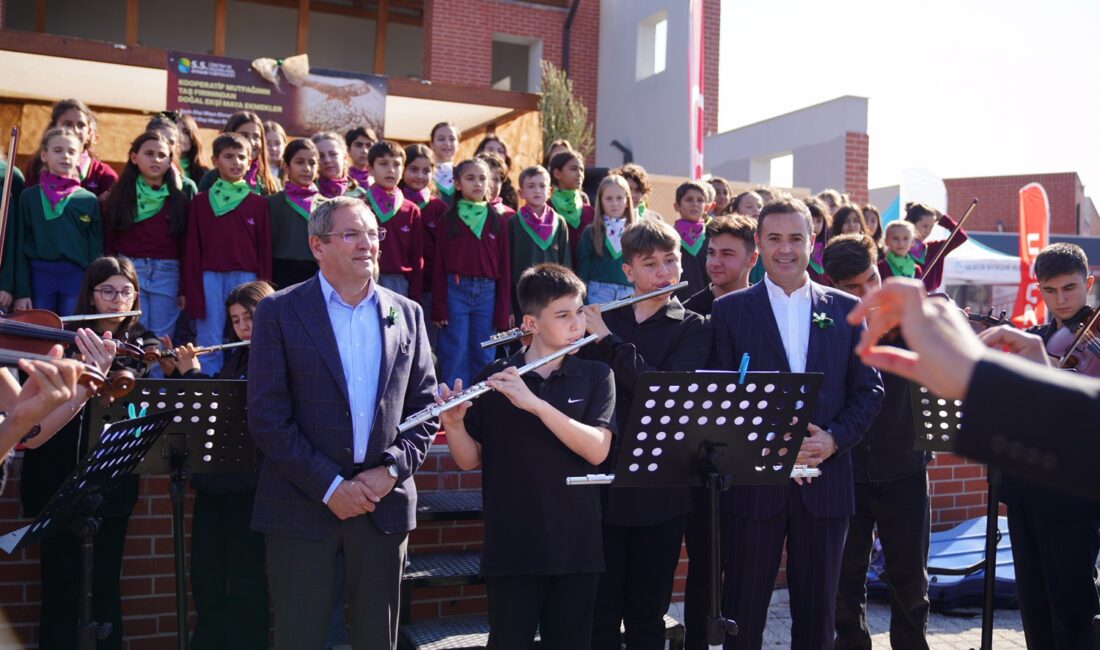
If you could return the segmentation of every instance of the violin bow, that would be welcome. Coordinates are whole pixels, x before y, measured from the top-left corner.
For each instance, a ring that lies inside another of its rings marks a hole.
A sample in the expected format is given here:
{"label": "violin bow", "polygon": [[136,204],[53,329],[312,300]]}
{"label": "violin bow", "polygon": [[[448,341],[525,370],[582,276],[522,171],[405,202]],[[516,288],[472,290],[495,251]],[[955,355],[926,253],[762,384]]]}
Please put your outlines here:
{"label": "violin bow", "polygon": [[944,244],[933,258],[928,265],[924,266],[924,275],[928,275],[935,266],[946,254],[949,249],[949,243],[959,233],[978,203],[978,198],[974,197],[972,201],[946,240],[944,240]]}
{"label": "violin bow", "polygon": [[0,264],[2,264],[9,212],[12,194],[12,184],[14,179],[15,161],[15,156],[19,139],[19,128],[12,126],[10,141],[7,151],[8,159],[5,173],[3,190],[0,196]]}

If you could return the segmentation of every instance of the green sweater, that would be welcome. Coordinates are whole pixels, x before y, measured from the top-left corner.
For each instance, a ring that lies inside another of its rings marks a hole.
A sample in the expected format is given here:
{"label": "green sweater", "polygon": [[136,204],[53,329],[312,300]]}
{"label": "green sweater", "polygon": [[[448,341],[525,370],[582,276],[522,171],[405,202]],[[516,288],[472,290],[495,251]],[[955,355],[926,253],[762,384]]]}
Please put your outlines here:
{"label": "green sweater", "polygon": [[268,201],[271,229],[272,259],[302,261],[315,261],[309,246],[308,239],[308,221],[304,218],[288,204],[284,190],[279,193],[269,196]]}
{"label": "green sweater", "polygon": [[30,260],[57,261],[68,261],[85,268],[97,258],[103,255],[103,241],[102,224],[98,200],[94,194],[78,188],[68,202],[62,214],[55,219],[47,221],[43,213],[41,188],[37,185],[24,191],[19,200],[19,209],[15,235],[15,254],[16,262],[14,284],[16,299],[30,297],[31,293],[30,274]]}
{"label": "green sweater", "polygon": [[601,242],[601,255],[597,256],[592,238],[592,225],[587,225],[581,234],[578,246],[576,271],[580,279],[586,284],[592,281],[627,285],[631,284],[625,275],[622,269],[623,260],[621,256],[615,257],[607,247],[605,243]]}

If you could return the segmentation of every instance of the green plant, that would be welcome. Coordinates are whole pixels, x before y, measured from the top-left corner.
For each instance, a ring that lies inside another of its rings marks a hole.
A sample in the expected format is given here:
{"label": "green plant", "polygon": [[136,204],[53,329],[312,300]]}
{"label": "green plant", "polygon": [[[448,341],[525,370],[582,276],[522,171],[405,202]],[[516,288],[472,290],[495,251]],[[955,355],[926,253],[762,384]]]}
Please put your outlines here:
{"label": "green plant", "polygon": [[567,139],[575,149],[586,157],[592,153],[594,139],[592,126],[588,122],[588,112],[586,106],[574,96],[572,82],[565,72],[549,61],[541,60],[541,97],[539,103],[539,109],[541,113],[543,151],[547,149],[550,143],[557,139]]}

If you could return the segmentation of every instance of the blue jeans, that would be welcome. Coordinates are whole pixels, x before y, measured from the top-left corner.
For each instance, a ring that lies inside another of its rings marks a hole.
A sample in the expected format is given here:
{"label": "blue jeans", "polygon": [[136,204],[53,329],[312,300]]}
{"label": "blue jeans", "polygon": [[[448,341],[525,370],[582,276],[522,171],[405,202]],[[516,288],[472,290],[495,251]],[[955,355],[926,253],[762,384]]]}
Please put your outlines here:
{"label": "blue jeans", "polygon": [[39,309],[51,310],[61,316],[68,316],[74,314],[84,272],[83,268],[66,260],[52,261],[29,259],[32,307]]}
{"label": "blue jeans", "polygon": [[[205,299],[205,316],[197,321],[196,345],[201,347],[222,344],[227,325],[227,312],[225,301],[232,290],[241,284],[256,280],[257,276],[254,272],[236,271],[221,272],[203,271],[203,284]],[[203,357],[201,361],[204,373],[213,376],[219,371],[223,364],[223,353],[214,353]]]}
{"label": "blue jeans", "polygon": [[586,304],[601,304],[628,297],[634,294],[634,289],[632,285],[627,285],[615,283],[596,281],[589,281],[587,291]]}
{"label": "blue jeans", "polygon": [[131,258],[138,278],[138,285],[140,289],[141,323],[158,337],[174,334],[179,313],[178,304],[180,263],[178,259]]}
{"label": "blue jeans", "polygon": [[408,297],[409,285],[408,280],[404,274],[396,273],[382,273],[379,278],[378,284],[403,296]]}
{"label": "blue jeans", "polygon": [[441,372],[440,380],[453,388],[455,379],[462,379],[464,387],[468,386],[471,379],[493,360],[495,349],[482,350],[480,344],[494,333],[492,323],[495,301],[495,281],[487,278],[461,277],[455,282],[455,276],[447,275],[447,326],[440,330],[438,355]]}

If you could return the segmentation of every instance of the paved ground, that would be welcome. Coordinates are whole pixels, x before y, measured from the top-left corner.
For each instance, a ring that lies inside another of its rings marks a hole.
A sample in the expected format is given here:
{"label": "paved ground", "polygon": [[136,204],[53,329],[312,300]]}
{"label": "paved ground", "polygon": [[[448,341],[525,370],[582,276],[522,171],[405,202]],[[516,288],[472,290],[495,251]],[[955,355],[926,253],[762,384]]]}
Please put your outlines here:
{"label": "paved ground", "polygon": [[[968,650],[979,647],[981,631],[981,621],[980,610],[974,609],[972,617],[948,616],[933,613],[930,617],[928,629],[928,640],[932,650]],[[765,633],[763,648],[790,648],[790,618],[785,591],[777,591],[770,609],[768,627]],[[1018,610],[1002,610],[995,611],[995,619],[993,643],[996,649],[1026,649]],[[876,648],[889,648],[889,606],[884,603],[872,602],[869,606],[868,617],[873,636],[873,643]],[[672,613],[682,620],[682,604],[674,603]]]}

